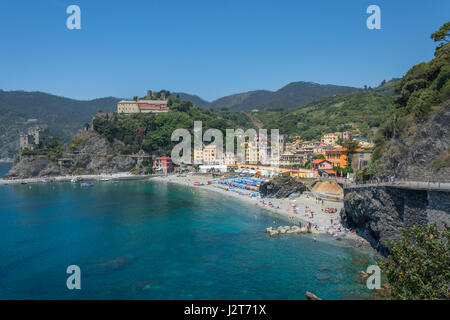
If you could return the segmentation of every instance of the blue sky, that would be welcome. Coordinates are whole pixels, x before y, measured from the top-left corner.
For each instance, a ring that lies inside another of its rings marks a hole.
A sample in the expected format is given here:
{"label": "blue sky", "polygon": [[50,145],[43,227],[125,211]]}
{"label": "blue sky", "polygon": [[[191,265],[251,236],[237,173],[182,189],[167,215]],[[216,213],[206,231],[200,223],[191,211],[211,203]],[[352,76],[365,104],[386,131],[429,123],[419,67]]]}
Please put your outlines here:
{"label": "blue sky", "polygon": [[[78,99],[88,99],[106,96],[128,97],[145,95],[145,89],[180,91],[196,94],[210,100],[229,94],[258,89],[275,90],[293,81],[311,81],[324,84],[335,84],[361,87],[365,85],[376,86],[383,80],[402,76],[413,64],[432,59],[435,44],[428,36],[449,20],[450,0],[419,1],[415,0],[373,1],[351,0],[344,1],[224,0],[159,1],[63,0],[5,0],[0,2],[0,88],[4,90],[42,91]],[[81,7],[81,30],[67,30],[66,25],[66,7],[74,3]],[[381,9],[381,30],[369,30],[366,26],[366,7],[376,3]]]}

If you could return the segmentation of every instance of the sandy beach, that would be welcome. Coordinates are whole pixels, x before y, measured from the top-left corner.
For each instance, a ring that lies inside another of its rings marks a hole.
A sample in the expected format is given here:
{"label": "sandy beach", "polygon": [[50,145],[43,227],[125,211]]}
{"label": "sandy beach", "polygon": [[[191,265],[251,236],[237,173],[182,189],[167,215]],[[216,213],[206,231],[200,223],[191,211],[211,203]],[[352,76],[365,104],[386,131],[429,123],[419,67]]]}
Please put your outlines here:
{"label": "sandy beach", "polygon": [[[315,234],[327,234],[336,238],[336,240],[343,240],[357,246],[370,246],[368,242],[351,230],[346,229],[341,223],[339,213],[343,206],[343,201],[317,200],[313,194],[306,192],[299,197],[282,199],[266,198],[262,198],[259,196],[250,196],[250,191],[239,189],[239,193],[219,188],[219,184],[212,183],[208,185],[207,182],[213,180],[212,176],[196,175],[185,175],[173,175],[154,177],[150,178],[155,181],[170,183],[217,192],[223,195],[232,197],[247,202],[264,209],[275,213],[273,225],[268,227],[276,227],[290,225],[295,225],[304,227],[311,222],[311,232]],[[199,186],[195,186],[196,183],[203,184]]]}

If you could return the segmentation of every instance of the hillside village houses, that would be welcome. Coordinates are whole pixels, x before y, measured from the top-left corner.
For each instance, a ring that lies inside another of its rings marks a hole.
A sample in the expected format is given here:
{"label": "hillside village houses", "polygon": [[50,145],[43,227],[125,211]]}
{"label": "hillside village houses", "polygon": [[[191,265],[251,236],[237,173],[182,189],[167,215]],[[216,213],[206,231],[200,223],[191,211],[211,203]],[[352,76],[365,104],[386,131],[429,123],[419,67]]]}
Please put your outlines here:
{"label": "hillside village houses", "polygon": [[153,99],[152,91],[148,89],[146,99],[126,100],[122,100],[118,102],[117,107],[117,113],[122,114],[147,113],[157,113],[168,112],[170,109],[168,105],[168,101],[165,96],[165,92],[161,93],[161,96],[159,100]]}

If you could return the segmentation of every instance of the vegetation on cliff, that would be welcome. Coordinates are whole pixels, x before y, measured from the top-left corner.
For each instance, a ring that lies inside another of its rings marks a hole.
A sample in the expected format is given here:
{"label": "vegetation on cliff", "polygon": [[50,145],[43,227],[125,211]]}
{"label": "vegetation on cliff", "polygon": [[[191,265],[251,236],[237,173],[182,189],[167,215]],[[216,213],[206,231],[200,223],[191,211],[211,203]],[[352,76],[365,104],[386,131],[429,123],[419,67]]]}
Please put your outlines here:
{"label": "vegetation on cliff", "polygon": [[[325,97],[317,100],[293,111],[269,110],[256,114],[266,128],[279,128],[281,133],[286,134],[298,135],[305,140],[316,139],[320,138],[323,134],[331,132],[350,130],[358,131],[361,135],[369,138],[373,136],[373,132],[371,128],[379,126],[383,118],[392,106],[392,97],[389,90],[381,93],[374,89],[369,89],[360,91]],[[384,83],[381,87],[388,87]]]}
{"label": "vegetation on cliff", "polygon": [[230,121],[216,116],[212,111],[193,106],[191,102],[187,101],[181,101],[176,97],[170,97],[171,110],[167,113],[151,114],[143,114],[121,115],[115,113],[111,115],[107,114],[95,117],[93,121],[93,129],[111,142],[115,139],[122,141],[126,146],[121,152],[125,154],[137,153],[141,149],[150,154],[156,153],[159,155],[165,155],[170,156],[171,151],[177,142],[172,142],[171,139],[172,132],[176,129],[183,128],[192,132],[195,121],[202,121],[202,125],[203,129],[214,128],[221,130],[225,134],[225,129],[233,127]]}
{"label": "vegetation on cliff", "polygon": [[[419,168],[440,169],[450,167],[448,132],[448,124],[444,119],[448,116],[450,93],[450,47],[449,38],[450,22],[445,24],[436,32],[431,35],[432,40],[440,42],[435,51],[435,58],[427,63],[423,62],[412,67],[395,85],[396,92],[399,96],[395,101],[394,106],[384,118],[375,138],[376,145],[372,159],[372,163],[359,175],[366,178],[375,175],[382,175],[387,172],[391,174],[397,171],[403,171],[402,175],[407,175],[408,168],[418,164]],[[432,139],[426,140],[431,134],[435,135]],[[433,171],[434,175],[438,175],[438,171]]]}
{"label": "vegetation on cliff", "polygon": [[387,260],[379,263],[383,272],[391,286],[390,299],[397,299],[413,300],[436,299],[450,299],[449,287],[450,279],[450,232],[449,228],[446,224],[441,232],[439,231],[435,224],[431,225],[415,226],[408,229],[403,229],[401,239],[396,242],[389,241],[390,250],[390,254]]}

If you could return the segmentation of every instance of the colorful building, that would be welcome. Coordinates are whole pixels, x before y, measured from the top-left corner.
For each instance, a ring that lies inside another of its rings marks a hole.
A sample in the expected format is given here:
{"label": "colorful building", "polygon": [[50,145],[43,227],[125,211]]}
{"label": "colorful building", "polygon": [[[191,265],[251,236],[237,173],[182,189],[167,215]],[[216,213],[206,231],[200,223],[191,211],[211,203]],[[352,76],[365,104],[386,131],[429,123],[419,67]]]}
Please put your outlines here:
{"label": "colorful building", "polygon": [[312,160],[311,166],[312,164],[312,169],[320,171],[332,169],[333,167],[333,163],[325,159],[317,159],[313,161]]}
{"label": "colorful building", "polygon": [[330,133],[326,134],[321,138],[321,142],[326,144],[329,145],[333,145],[337,144],[338,139],[342,137],[341,133],[337,132],[335,133]]}
{"label": "colorful building", "polygon": [[154,159],[153,164],[153,169],[156,170],[161,170],[167,173],[172,172],[173,170],[173,163],[170,157],[158,157]]}
{"label": "colorful building", "polygon": [[[169,111],[168,100],[166,100],[164,94],[162,100],[153,100],[148,97],[144,100],[122,100],[118,102],[117,107],[117,113],[122,114],[147,113],[156,113],[167,112]],[[152,94],[150,90],[147,94]]]}
{"label": "colorful building", "polygon": [[206,164],[215,164],[217,161],[217,153],[216,146],[212,144],[212,145],[205,146],[203,149],[203,163]]}
{"label": "colorful building", "polygon": [[348,153],[347,149],[343,148],[341,148],[337,149],[327,150],[325,153],[326,160],[327,160],[332,163],[334,168],[335,167],[346,168],[347,166]]}

